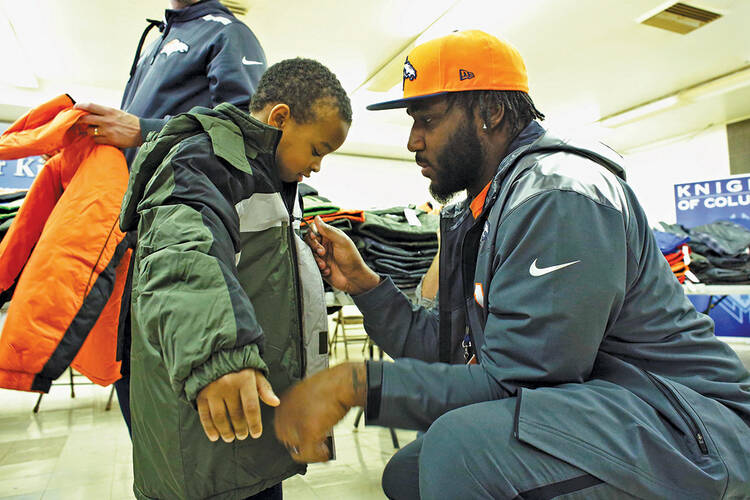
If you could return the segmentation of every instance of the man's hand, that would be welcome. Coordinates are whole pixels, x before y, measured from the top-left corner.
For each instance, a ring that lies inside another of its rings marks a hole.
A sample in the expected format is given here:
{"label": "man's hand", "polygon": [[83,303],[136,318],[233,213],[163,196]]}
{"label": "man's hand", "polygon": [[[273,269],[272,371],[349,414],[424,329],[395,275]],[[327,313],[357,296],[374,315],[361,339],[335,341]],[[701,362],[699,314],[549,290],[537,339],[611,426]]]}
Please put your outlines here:
{"label": "man's hand", "polygon": [[326,444],[326,437],[329,430],[344,417],[350,408],[365,405],[367,396],[366,369],[364,362],[341,364],[316,374],[302,381],[291,388],[281,397],[281,404],[275,411],[274,427],[277,437],[287,448],[295,461],[305,463],[326,461],[330,459],[330,451]]}
{"label": "man's hand", "polygon": [[377,286],[380,281],[380,277],[366,265],[351,239],[340,230],[327,224],[319,216],[313,221],[318,233],[317,235],[310,231],[307,236],[307,242],[311,249],[323,277],[331,285],[336,288],[352,295],[356,295],[367,291]]}
{"label": "man's hand", "polygon": [[279,406],[279,400],[269,383],[261,371],[247,368],[243,370],[225,375],[206,386],[198,393],[197,406],[201,423],[208,438],[212,441],[217,441],[220,437],[226,442],[231,442],[236,438],[242,440],[247,439],[248,433],[254,438],[259,438],[262,432],[261,412],[259,398],[270,406]]}
{"label": "man's hand", "polygon": [[140,123],[139,118],[121,110],[91,103],[76,103],[75,108],[89,112],[77,122],[87,126],[87,134],[93,136],[95,143],[115,146],[123,149],[140,146],[142,142]]}

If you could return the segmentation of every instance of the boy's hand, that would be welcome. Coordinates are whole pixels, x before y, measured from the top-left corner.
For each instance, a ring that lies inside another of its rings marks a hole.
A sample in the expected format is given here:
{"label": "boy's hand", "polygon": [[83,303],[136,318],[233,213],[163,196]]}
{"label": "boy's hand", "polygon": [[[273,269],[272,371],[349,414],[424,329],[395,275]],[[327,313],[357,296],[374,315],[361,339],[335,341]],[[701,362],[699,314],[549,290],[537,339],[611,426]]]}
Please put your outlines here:
{"label": "boy's hand", "polygon": [[277,437],[287,448],[295,461],[305,463],[327,461],[331,458],[326,442],[328,431],[345,416],[349,409],[354,406],[365,406],[367,394],[366,368],[364,362],[341,364],[318,373],[296,384],[283,395],[281,405],[275,410],[274,425]]}
{"label": "boy's hand", "polygon": [[316,236],[312,231],[308,232],[307,242],[311,249],[322,275],[327,282],[336,288],[352,295],[356,295],[367,291],[377,286],[380,281],[380,277],[366,265],[351,239],[340,230],[327,224],[319,216],[313,221],[318,233]]}
{"label": "boy's hand", "polygon": [[140,123],[139,117],[117,109],[92,103],[77,103],[74,109],[81,109],[89,113],[78,120],[79,124],[87,125],[87,133],[94,137],[94,143],[109,145],[121,148],[128,148],[140,146],[142,142]]}
{"label": "boy's hand", "polygon": [[249,433],[251,437],[256,438],[260,437],[262,432],[261,411],[259,398],[270,406],[279,406],[279,400],[269,383],[261,371],[249,368],[225,375],[206,386],[199,392],[196,402],[201,423],[208,438],[212,441],[217,441],[220,436],[226,443],[231,442],[236,438],[242,440],[246,439]]}

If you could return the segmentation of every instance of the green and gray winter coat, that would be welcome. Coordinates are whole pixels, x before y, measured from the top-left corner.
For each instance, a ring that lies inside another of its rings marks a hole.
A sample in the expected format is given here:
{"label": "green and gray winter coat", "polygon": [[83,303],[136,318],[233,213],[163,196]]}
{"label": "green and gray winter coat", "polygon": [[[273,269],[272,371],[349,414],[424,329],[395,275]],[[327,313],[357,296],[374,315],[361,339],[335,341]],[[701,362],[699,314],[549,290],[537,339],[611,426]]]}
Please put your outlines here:
{"label": "green and gray winter coat", "polygon": [[123,230],[137,230],[138,240],[133,262],[131,381],[135,494],[140,498],[197,498],[238,499],[247,497],[304,470],[274,437],[271,407],[262,405],[263,437],[230,443],[210,442],[203,431],[194,402],[201,389],[221,376],[249,367],[265,371],[277,395],[306,375],[327,367],[327,324],[322,280],[310,251],[298,235],[300,214],[295,184],[281,183],[274,160],[281,131],[258,121],[229,103],[212,109],[198,108],[170,120],[158,135],[154,134],[141,148],[133,165],[120,219]]}

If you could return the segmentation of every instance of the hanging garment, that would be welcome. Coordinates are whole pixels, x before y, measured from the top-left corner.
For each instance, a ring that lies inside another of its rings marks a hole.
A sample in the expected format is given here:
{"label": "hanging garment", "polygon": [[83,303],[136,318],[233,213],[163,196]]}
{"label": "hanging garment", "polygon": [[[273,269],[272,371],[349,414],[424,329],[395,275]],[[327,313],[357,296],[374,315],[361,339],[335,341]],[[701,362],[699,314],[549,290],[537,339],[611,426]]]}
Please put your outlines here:
{"label": "hanging garment", "polygon": [[129,240],[119,228],[118,219],[122,199],[127,186],[128,172],[123,154],[115,147],[96,144],[77,121],[86,112],[73,109],[73,101],[68,95],[62,95],[32,110],[11,126],[0,138],[0,159],[16,159],[28,156],[55,153],[40,171],[14,221],[0,244],[0,293],[17,286],[0,338],[0,387],[26,391],[47,392],[52,382],[70,365],[99,385],[109,385],[120,377],[120,364],[116,359],[117,336],[122,297],[130,258]]}

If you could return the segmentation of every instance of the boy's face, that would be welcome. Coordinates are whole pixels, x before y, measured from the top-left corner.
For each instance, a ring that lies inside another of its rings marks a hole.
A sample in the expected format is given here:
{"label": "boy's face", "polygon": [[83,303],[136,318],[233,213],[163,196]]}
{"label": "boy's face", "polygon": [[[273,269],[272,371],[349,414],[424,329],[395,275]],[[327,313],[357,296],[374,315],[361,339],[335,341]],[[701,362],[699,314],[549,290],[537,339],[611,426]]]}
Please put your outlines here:
{"label": "boy's face", "polygon": [[319,104],[316,111],[316,118],[309,123],[300,123],[291,118],[286,123],[276,153],[276,163],[279,169],[281,179],[286,182],[297,182],[302,181],[303,177],[309,177],[312,172],[318,172],[321,167],[322,157],[340,147],[346,138],[350,125],[341,119],[338,109],[331,105]]}

